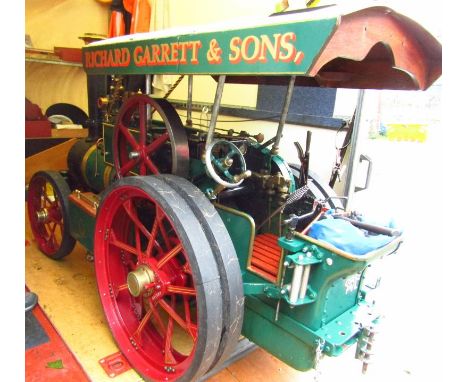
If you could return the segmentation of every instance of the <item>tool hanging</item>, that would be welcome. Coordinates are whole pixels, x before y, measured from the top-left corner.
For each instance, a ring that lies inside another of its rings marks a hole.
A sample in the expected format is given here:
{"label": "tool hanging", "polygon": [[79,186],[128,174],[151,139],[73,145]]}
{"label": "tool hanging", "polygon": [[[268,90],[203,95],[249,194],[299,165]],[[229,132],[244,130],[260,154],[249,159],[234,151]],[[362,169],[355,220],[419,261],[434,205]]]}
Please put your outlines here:
{"label": "tool hanging", "polygon": [[343,163],[342,163],[346,153],[348,147],[350,143],[354,128],[355,119],[356,111],[355,111],[350,121],[346,123],[339,129],[338,128],[337,135],[341,129],[347,127],[347,132],[344,139],[343,143],[341,147],[336,147],[336,159],[334,167],[332,171],[331,177],[329,183],[329,187],[333,188],[335,184],[337,179],[340,180],[340,174]]}

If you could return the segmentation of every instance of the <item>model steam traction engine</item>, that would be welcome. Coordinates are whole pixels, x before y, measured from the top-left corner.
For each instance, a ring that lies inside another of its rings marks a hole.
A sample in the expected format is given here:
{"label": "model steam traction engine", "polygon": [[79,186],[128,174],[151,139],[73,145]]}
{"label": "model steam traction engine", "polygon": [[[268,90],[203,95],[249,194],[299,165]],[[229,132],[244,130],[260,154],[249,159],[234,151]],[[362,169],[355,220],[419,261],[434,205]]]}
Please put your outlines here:
{"label": "model steam traction engine", "polygon": [[[351,253],[309,233],[328,210],[342,206],[333,191],[309,176],[307,168],[292,168],[277,154],[294,84],[302,86],[426,90],[441,74],[441,48],[439,43],[415,22],[387,8],[374,7],[337,15],[334,6],[306,12],[270,17],[248,24],[196,33],[191,30],[154,32],[120,37],[93,43],[83,48],[83,62],[89,78],[106,78],[111,82],[106,94],[90,93],[91,104],[99,104],[99,112],[92,116],[97,122],[88,139],[79,140],[68,153],[68,170],[60,172],[40,171],[30,181],[28,195],[29,218],[39,248],[54,260],[70,254],[77,240],[94,255],[97,282],[102,305],[115,341],[134,368],[148,380],[195,381],[227,360],[242,335],[298,370],[314,368],[321,355],[336,356],[358,341],[358,355],[365,359],[366,338],[379,318],[366,298],[365,273],[371,263],[397,250],[402,236],[381,228],[388,239],[381,246],[363,254]],[[278,129],[274,138],[263,142],[261,135],[226,133],[215,129],[224,82],[255,84],[283,84],[288,88]],[[152,74],[188,75],[187,124],[166,99],[156,99],[147,94],[130,90],[130,80],[143,77],[149,85]],[[218,83],[208,129],[197,128],[191,121],[192,76],[211,75]]]}

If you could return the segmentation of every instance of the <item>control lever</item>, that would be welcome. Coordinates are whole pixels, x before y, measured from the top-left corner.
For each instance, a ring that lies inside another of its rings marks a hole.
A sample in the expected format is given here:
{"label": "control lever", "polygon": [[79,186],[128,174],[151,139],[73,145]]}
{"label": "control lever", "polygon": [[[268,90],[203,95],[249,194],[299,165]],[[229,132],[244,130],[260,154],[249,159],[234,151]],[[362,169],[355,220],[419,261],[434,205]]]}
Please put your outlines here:
{"label": "control lever", "polygon": [[310,147],[312,131],[311,133],[310,129],[307,133],[306,141],[305,152],[303,150],[299,142],[294,142],[298,155],[299,160],[301,165],[300,169],[299,180],[299,188],[307,184],[309,168],[309,163]]}

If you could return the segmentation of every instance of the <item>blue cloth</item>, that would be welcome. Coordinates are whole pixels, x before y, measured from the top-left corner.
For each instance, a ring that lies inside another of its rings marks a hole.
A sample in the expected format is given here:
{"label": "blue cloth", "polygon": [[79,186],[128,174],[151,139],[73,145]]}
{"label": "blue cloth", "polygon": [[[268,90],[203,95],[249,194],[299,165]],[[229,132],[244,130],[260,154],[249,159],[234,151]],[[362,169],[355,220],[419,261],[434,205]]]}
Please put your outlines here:
{"label": "blue cloth", "polygon": [[371,251],[375,250],[384,246],[394,239],[394,237],[383,235],[367,235],[361,230],[350,223],[350,222],[340,219],[327,218],[319,221],[313,224],[308,233],[309,237],[326,242],[342,250],[355,255],[363,255]]}

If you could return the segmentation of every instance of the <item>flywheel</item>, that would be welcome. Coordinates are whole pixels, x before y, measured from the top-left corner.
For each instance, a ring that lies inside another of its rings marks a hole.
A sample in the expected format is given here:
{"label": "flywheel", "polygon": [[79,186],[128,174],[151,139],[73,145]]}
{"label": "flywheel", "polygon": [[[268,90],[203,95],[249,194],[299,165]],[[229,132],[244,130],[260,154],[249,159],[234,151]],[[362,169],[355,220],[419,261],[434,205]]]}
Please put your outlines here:
{"label": "flywheel", "polygon": [[187,177],[189,172],[189,150],[186,132],[181,120],[174,108],[166,99],[155,99],[143,94],[138,94],[129,98],[122,106],[118,115],[113,138],[113,150],[115,170],[118,178],[131,175],[156,175],[162,173],[171,173],[183,177]]}

